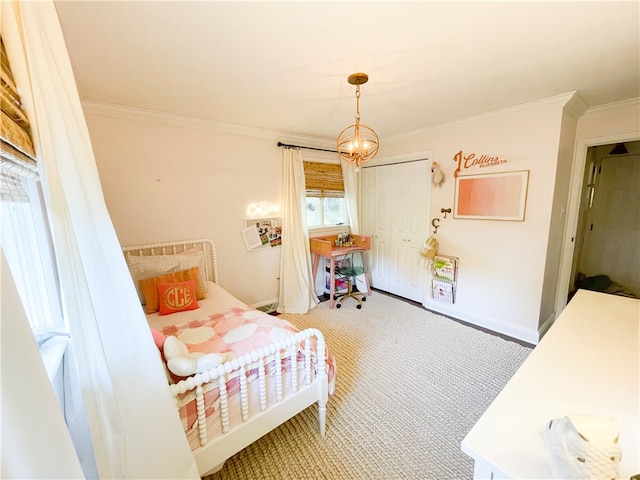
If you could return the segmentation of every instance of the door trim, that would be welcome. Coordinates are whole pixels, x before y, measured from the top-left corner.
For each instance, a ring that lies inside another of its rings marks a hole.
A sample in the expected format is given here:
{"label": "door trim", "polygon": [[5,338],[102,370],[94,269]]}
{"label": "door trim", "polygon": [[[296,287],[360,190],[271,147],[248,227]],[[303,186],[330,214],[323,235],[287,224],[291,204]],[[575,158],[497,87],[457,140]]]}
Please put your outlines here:
{"label": "door trim", "polygon": [[560,314],[566,305],[571,281],[571,274],[575,243],[574,240],[577,234],[579,214],[588,151],[589,147],[596,147],[602,145],[613,144],[621,142],[636,141],[640,140],[635,132],[588,138],[578,141],[576,145],[571,175],[563,240],[561,249],[559,273],[556,287],[555,310],[555,319]]}

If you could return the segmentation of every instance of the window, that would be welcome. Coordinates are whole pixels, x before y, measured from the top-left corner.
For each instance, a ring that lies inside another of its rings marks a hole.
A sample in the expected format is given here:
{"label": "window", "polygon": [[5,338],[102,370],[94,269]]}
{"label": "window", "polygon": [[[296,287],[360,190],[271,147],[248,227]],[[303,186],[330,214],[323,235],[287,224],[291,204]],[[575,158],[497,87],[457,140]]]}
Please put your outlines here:
{"label": "window", "polygon": [[345,198],[338,198],[315,196],[311,196],[307,193],[307,221],[310,228],[345,224],[347,216],[346,211]]}
{"label": "window", "polygon": [[0,240],[24,307],[26,314],[38,343],[43,343],[53,335],[67,331],[63,318],[56,278],[56,272],[50,249],[51,242],[46,219],[41,202],[41,192],[37,182],[23,177],[21,180],[30,201],[15,201],[4,199],[0,202],[0,214],[2,218],[2,226]]}
{"label": "window", "polygon": [[341,166],[337,164],[330,164],[311,162],[304,162],[306,189],[307,222],[309,228],[315,228],[346,224],[348,218],[346,201],[344,197],[344,187]]}
{"label": "window", "polygon": [[67,335],[63,318],[50,232],[38,177],[38,171],[30,124],[21,102],[20,96],[11,72],[3,42],[0,36],[0,62],[2,66],[2,81],[0,87],[2,122],[0,133],[0,241],[27,317],[38,343],[43,344],[50,338],[58,334]]}

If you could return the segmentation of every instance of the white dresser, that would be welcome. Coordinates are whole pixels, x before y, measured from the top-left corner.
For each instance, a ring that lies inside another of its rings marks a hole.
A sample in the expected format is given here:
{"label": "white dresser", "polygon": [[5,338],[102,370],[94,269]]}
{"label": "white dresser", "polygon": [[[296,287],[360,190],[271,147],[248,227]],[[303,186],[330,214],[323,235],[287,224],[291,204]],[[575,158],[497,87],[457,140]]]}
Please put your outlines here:
{"label": "white dresser", "polygon": [[640,300],[583,290],[579,290],[535,349],[463,440],[460,449],[475,460],[474,479],[550,479],[552,475],[543,436],[544,428],[549,420],[571,414],[592,414],[614,417],[620,422],[622,455],[619,478],[625,480],[640,472]]}

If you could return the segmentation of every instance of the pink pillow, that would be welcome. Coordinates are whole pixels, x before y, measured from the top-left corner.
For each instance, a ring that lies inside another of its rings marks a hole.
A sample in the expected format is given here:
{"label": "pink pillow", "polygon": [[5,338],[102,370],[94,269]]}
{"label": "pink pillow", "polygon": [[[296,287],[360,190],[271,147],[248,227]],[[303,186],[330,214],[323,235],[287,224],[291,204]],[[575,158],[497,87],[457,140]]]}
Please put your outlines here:
{"label": "pink pillow", "polygon": [[152,328],[151,329],[152,334],[155,344],[162,354],[165,339],[165,335],[160,331],[156,329]]}
{"label": "pink pillow", "polygon": [[181,379],[176,377],[168,370],[166,363],[166,359],[164,353],[164,347],[166,338],[164,334],[160,331],[154,328],[150,328],[154,342],[156,346],[159,350],[164,370],[169,384],[176,383]]}

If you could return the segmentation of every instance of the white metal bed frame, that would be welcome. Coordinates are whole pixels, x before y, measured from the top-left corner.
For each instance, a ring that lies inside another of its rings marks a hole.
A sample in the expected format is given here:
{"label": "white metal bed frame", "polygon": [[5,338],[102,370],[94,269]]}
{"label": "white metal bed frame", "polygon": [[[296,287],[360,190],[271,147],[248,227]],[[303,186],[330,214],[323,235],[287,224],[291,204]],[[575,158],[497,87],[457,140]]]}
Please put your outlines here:
{"label": "white metal bed frame", "polygon": [[[169,387],[175,398],[181,394],[195,389],[200,446],[192,451],[201,476],[214,473],[221,469],[227,459],[314,403],[318,403],[319,434],[324,437],[326,426],[326,408],[329,390],[325,340],[321,332],[316,329],[307,329],[285,339],[230,361],[204,373],[195,375]],[[171,255],[197,250],[204,252],[206,278],[219,284],[219,274],[215,244],[209,239],[198,239],[170,242],[123,246],[124,255]],[[207,438],[203,385],[216,381],[220,395],[220,417],[222,434],[211,439]],[[239,378],[242,421],[236,425],[230,425],[226,382],[233,377]],[[273,361],[276,365],[288,357],[291,363],[290,371],[283,373],[280,368],[276,369],[276,398],[267,395],[266,377],[265,373],[266,365]],[[250,412],[247,389],[247,371],[258,368],[258,381],[260,402],[260,411]],[[305,351],[303,384],[299,389],[297,351]],[[312,375],[310,338],[316,338],[316,356],[318,363],[317,371]],[[292,387],[290,392],[283,390],[283,384],[287,375]]]}

